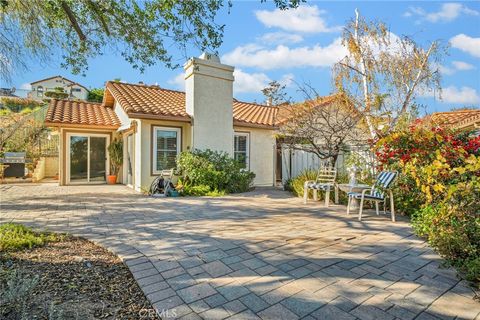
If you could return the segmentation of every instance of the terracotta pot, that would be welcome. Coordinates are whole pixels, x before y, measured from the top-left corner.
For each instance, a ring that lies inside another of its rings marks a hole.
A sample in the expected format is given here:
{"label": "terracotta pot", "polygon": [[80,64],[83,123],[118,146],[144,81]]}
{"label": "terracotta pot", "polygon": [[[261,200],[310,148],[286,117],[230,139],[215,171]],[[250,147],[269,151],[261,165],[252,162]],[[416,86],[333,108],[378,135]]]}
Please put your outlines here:
{"label": "terracotta pot", "polygon": [[107,184],[112,184],[110,185],[116,184],[117,176],[115,175],[108,175],[107,178]]}

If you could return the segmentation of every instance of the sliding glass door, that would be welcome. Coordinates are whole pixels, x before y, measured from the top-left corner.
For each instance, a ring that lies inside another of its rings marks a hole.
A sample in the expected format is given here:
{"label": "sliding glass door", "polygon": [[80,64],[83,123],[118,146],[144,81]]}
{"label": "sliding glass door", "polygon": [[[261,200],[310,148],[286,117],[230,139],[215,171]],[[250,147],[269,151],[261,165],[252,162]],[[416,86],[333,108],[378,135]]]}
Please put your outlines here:
{"label": "sliding glass door", "polygon": [[106,181],[108,160],[107,155],[107,144],[109,139],[109,135],[91,135],[67,134],[68,154],[67,170],[68,176],[68,183],[88,183],[93,182],[101,183]]}

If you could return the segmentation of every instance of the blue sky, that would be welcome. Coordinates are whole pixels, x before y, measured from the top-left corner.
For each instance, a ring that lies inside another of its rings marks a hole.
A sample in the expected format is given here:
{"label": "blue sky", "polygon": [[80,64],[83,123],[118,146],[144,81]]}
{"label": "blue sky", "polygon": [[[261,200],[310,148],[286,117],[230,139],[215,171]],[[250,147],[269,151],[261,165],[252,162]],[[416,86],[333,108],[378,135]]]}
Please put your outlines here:
{"label": "blue sky", "polygon": [[[480,2],[403,1],[333,2],[309,1],[299,9],[283,12],[276,10],[272,3],[261,3],[257,1],[234,1],[229,15],[225,9],[217,17],[218,23],[225,24],[224,42],[219,51],[222,61],[236,67],[235,98],[248,101],[264,101],[260,91],[270,80],[278,80],[287,85],[289,95],[296,99],[301,99],[296,83],[309,82],[320,94],[327,94],[332,91],[330,67],[340,57],[343,52],[338,40],[341,35],[341,27],[354,15],[355,7],[368,19],[378,19],[386,23],[394,34],[411,36],[419,43],[426,46],[433,40],[439,40],[452,45],[440,68],[442,72],[443,101],[432,97],[425,97],[420,99],[430,112],[448,110],[455,107],[480,105]],[[90,87],[102,87],[105,81],[117,78],[134,83],[141,81],[148,84],[157,83],[164,88],[182,89],[182,69],[170,70],[159,64],[149,68],[142,74],[133,68],[119,56],[111,52],[105,55],[92,60],[85,77],[72,75],[66,70],[57,67],[59,60],[41,67],[32,60],[30,72],[15,76],[12,84],[17,88],[28,87],[29,82],[59,74]],[[201,52],[192,48],[189,55],[198,56]]]}

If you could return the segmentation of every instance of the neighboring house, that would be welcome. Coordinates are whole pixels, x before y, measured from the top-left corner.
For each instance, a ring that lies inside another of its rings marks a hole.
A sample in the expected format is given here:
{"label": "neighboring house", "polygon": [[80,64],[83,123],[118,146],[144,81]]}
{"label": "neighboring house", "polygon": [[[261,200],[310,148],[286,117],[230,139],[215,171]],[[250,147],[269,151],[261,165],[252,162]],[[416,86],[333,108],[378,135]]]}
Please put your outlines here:
{"label": "neighboring house", "polygon": [[431,121],[440,125],[445,125],[453,128],[462,129],[475,129],[480,130],[480,109],[468,109],[464,110],[460,110],[444,112],[438,112],[434,113],[429,116]]}
{"label": "neighboring house", "polygon": [[0,88],[0,98],[18,98],[18,96],[13,93],[15,93],[15,89],[13,88]]}
{"label": "neighboring house", "polygon": [[176,156],[182,151],[194,149],[208,149],[226,152],[236,159],[243,161],[245,168],[257,174],[253,184],[260,186],[270,186],[275,184],[275,121],[278,108],[243,102],[233,99],[233,67],[221,63],[218,57],[204,53],[200,58],[192,58],[185,65],[185,92],[170,90],[154,86],[113,82],[107,82],[103,103],[90,103],[78,101],[51,100],[45,124],[58,129],[60,136],[60,148],[59,165],[60,185],[80,183],[103,183],[109,171],[109,164],[107,146],[114,137],[120,137],[124,143],[124,163],[120,181],[138,191],[148,188],[153,180],[162,170],[175,167]]}
{"label": "neighboring house", "polygon": [[36,81],[31,83],[31,91],[28,96],[28,97],[32,99],[39,100],[49,99],[46,94],[46,92],[51,91],[56,91],[56,88],[60,88],[64,90],[62,91],[67,94],[67,99],[87,100],[89,90],[82,85],[59,75]]}

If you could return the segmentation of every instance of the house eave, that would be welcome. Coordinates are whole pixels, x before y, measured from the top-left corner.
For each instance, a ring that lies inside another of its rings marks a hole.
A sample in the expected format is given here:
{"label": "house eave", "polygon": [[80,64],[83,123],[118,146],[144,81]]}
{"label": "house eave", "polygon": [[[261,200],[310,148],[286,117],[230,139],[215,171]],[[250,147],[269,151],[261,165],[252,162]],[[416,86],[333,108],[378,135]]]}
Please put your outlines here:
{"label": "house eave", "polygon": [[116,130],[120,127],[118,126],[102,125],[82,124],[71,124],[67,123],[49,122],[45,122],[46,127],[57,128],[72,128],[93,129],[109,131],[113,131]]}
{"label": "house eave", "polygon": [[190,123],[192,118],[183,116],[168,115],[164,115],[158,114],[160,115],[153,114],[135,113],[129,112],[131,113],[127,113],[128,117],[132,119],[140,119],[159,120],[174,121],[185,122]]}
{"label": "house eave", "polygon": [[237,120],[234,120],[233,123],[234,126],[242,127],[257,128],[263,129],[274,130],[278,129],[278,127],[270,125],[253,123],[250,123]]}

